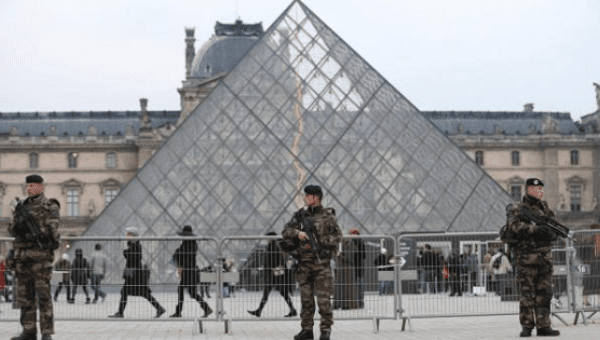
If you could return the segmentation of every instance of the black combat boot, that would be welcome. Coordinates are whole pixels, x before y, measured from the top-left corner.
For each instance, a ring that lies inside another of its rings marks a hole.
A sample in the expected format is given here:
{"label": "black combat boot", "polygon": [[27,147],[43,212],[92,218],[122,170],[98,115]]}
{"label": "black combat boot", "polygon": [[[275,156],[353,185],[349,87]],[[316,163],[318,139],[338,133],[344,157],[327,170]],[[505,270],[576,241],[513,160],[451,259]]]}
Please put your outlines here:
{"label": "black combat boot", "polygon": [[248,311],[249,314],[254,315],[258,317],[262,316],[261,315],[262,310],[264,307],[267,301],[261,300],[260,304],[257,310],[252,311]]}
{"label": "black combat boot", "polygon": [[15,337],[11,338],[11,340],[37,340],[37,332],[36,330],[30,331],[26,331],[24,330],[20,335]]}
{"label": "black combat boot", "polygon": [[330,340],[330,332],[322,332],[320,336],[320,340]]}
{"label": "black combat boot", "polygon": [[206,302],[205,307],[203,307],[205,313],[203,317],[204,318],[208,317],[209,315],[213,313],[213,310],[209,307],[207,303]]}
{"label": "black combat boot", "polygon": [[314,340],[314,337],[313,330],[302,329],[301,332],[294,336],[294,340]]}
{"label": "black combat boot", "polygon": [[547,328],[543,328],[537,329],[537,336],[559,336],[560,334],[561,333],[557,330],[555,330],[550,327],[545,327]]}
{"label": "black combat boot", "polygon": [[523,328],[520,334],[520,337],[530,337],[532,334],[532,329],[530,328],[523,327]]}
{"label": "black combat boot", "polygon": [[50,334],[43,334],[41,340],[52,340],[52,338]]}

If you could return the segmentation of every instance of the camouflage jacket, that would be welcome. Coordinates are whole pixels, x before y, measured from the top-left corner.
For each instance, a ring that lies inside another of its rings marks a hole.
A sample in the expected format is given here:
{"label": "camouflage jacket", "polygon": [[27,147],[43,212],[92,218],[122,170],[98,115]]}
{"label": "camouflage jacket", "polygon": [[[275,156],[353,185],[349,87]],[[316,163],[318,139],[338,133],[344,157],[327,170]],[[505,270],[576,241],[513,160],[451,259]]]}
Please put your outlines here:
{"label": "camouflage jacket", "polygon": [[[43,193],[35,196],[28,197],[22,204],[28,204],[30,211],[40,230],[43,233],[49,238],[55,241],[59,241],[60,237],[58,230],[60,219],[59,213],[60,205],[56,199],[50,199],[45,197]],[[15,237],[14,245],[14,249],[36,249],[39,247],[35,241],[25,239],[26,232],[20,229],[22,226],[15,225],[16,213],[13,213],[13,218],[8,226],[8,231],[11,236]]]}
{"label": "camouflage jacket", "polygon": [[506,210],[507,218],[507,226],[512,234],[514,239],[519,240],[515,247],[516,252],[522,254],[530,254],[537,253],[550,254],[552,243],[557,239],[557,235],[552,232],[548,232],[531,223],[526,222],[519,218],[518,211],[521,205],[539,215],[544,215],[555,219],[554,213],[550,210],[546,201],[541,201],[535,198],[525,195],[522,201],[513,203],[508,205]]}
{"label": "camouflage jacket", "polygon": [[[316,244],[320,251],[319,259],[330,259],[335,253],[339,244],[342,240],[342,233],[340,228],[337,223],[334,209],[330,208],[325,208],[321,205],[307,208],[305,217],[312,219],[317,233],[315,240]],[[300,209],[285,226],[282,235],[284,238],[290,240],[294,238],[298,238],[298,234],[302,229],[300,215],[304,209]],[[311,248],[310,239],[300,240],[300,243],[297,252],[299,260],[311,260],[317,257]]]}

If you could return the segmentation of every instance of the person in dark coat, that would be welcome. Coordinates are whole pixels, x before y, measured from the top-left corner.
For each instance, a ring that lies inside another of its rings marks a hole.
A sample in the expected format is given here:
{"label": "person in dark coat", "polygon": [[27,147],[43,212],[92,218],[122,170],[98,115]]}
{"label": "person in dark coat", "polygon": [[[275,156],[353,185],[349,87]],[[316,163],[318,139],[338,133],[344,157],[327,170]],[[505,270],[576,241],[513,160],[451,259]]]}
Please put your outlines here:
{"label": "person in dark coat", "polygon": [[79,248],[75,252],[75,258],[71,266],[71,271],[70,276],[72,284],[72,294],[70,300],[67,301],[70,303],[74,303],[77,290],[77,286],[81,285],[86,296],[86,304],[90,304],[90,300],[87,288],[87,284],[89,272],[89,266],[87,260],[83,256],[83,251]]}
{"label": "person in dark coat", "polygon": [[[185,289],[187,289],[189,295],[196,300],[204,311],[204,318],[214,312],[197,292],[198,278],[199,271],[196,265],[196,259],[198,248],[197,240],[189,239],[191,240],[184,240],[173,256],[173,260],[177,265],[180,276],[180,282],[178,288],[178,303],[174,314],[169,317],[181,317],[181,313],[183,306]],[[182,230],[178,235],[183,236],[195,236],[190,225],[185,225]]]}
{"label": "person in dark coat", "polygon": [[333,309],[340,309],[344,310],[351,309],[358,309],[358,304],[357,297],[358,297],[356,272],[353,264],[354,262],[354,257],[357,252],[357,246],[352,240],[345,238],[341,244],[341,251],[335,258],[335,264],[334,300]]}
{"label": "person in dark coat", "polygon": [[451,294],[448,296],[456,296],[454,295],[462,296],[461,283],[461,260],[458,253],[455,249],[449,257],[447,267],[448,267],[450,287],[451,287]]}
{"label": "person in dark coat", "polygon": [[[265,284],[262,298],[258,310],[250,311],[247,312],[260,318],[262,310],[267,302],[270,293],[272,289],[276,289],[284,298],[290,309],[290,312],[284,317],[292,317],[297,315],[297,312],[293,305],[290,297],[291,287],[288,279],[289,271],[286,270],[286,261],[275,239],[269,241],[266,251],[264,276],[265,274]],[[266,236],[277,236],[276,232],[268,232]]]}
{"label": "person in dark coat", "polygon": [[367,255],[366,250],[365,242],[360,238],[357,237],[360,236],[360,230],[357,228],[352,228],[350,231],[350,236],[355,246],[356,250],[353,255],[353,259],[352,263],[355,273],[357,285],[356,293],[357,293],[356,299],[358,302],[358,308],[364,308],[364,261]]}
{"label": "person in dark coat", "polygon": [[126,228],[126,234],[129,239],[127,242],[127,247],[123,252],[126,262],[123,277],[125,281],[121,291],[121,297],[118,312],[108,317],[123,318],[128,295],[143,297],[148,300],[157,311],[156,319],[165,313],[165,309],[161,306],[151,294],[151,290],[148,286],[148,278],[147,271],[143,270],[142,261],[142,248],[140,242],[136,238],[138,235],[137,228],[133,227]]}
{"label": "person in dark coat", "polygon": [[55,266],[55,271],[63,271],[62,277],[62,281],[58,285],[55,291],[54,297],[54,301],[57,301],[60,292],[64,286],[66,289],[67,296],[66,301],[70,301],[71,294],[70,277],[70,271],[71,265],[69,261],[69,256],[65,253]]}

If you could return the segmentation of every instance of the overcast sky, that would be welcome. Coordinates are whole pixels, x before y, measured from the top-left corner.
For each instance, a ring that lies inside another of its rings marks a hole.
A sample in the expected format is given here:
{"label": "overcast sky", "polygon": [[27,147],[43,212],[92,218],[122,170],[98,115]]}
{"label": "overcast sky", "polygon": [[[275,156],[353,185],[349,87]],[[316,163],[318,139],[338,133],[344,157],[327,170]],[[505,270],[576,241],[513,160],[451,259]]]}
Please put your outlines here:
{"label": "overcast sky", "polygon": [[[593,82],[600,83],[600,0],[579,1],[505,0],[500,1],[464,0],[304,0],[305,4],[393,85],[421,110],[521,111],[525,103],[534,102],[536,111],[570,112],[574,120],[597,109]],[[180,106],[177,90],[185,76],[184,51],[184,27],[196,27],[196,51],[213,34],[215,22],[232,23],[238,16],[247,23],[262,22],[265,31],[291,1],[285,0],[59,0],[38,1],[28,0],[0,0],[0,112],[31,111],[64,111],[139,110],[139,97],[148,97],[150,110],[178,110]]]}

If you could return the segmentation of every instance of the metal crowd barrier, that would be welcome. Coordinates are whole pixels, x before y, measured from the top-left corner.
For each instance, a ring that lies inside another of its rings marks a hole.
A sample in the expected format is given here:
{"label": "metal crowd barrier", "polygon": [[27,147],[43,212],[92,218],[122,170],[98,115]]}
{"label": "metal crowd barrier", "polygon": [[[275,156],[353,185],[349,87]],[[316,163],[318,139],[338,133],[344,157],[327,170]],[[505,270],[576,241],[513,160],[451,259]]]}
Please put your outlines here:
{"label": "metal crowd barrier", "polygon": [[[154,318],[157,311],[145,297],[128,295],[123,318],[108,318],[118,310],[124,283],[125,258],[123,254],[128,237],[91,237],[61,237],[61,248],[57,252],[51,284],[52,297],[61,286],[54,302],[55,321],[194,321],[202,333],[202,321],[214,321],[223,322],[227,334],[232,321],[287,320],[298,320],[301,312],[300,294],[294,275],[294,261],[277,250],[277,254],[268,253],[268,241],[280,238],[268,236],[236,236],[219,239],[208,237],[166,237],[144,236],[136,237],[142,248],[142,262],[151,272],[147,286],[152,296],[166,311],[160,318]],[[395,248],[395,239],[389,235],[363,236],[346,237],[331,261],[334,284],[331,293],[334,320],[373,320],[375,329],[379,329],[379,319],[397,319]],[[207,319],[203,317],[204,312],[197,302],[185,291],[182,318],[170,318],[178,303],[178,292],[179,280],[177,267],[172,262],[173,255],[182,241],[195,240],[198,244],[196,262],[199,269],[197,291],[214,311]],[[91,273],[85,271],[83,282],[74,278],[82,271],[72,267],[67,271],[57,265],[63,254],[68,254],[71,266],[75,259],[76,249],[81,249],[84,257],[90,264],[96,243],[107,256],[107,272],[100,285],[100,290],[106,294],[105,298],[99,297],[97,302],[93,303],[95,291],[91,286]],[[277,281],[281,287],[273,287],[259,317],[248,312],[258,309],[266,287],[270,281],[266,280],[266,274],[273,271],[269,263],[273,255],[285,257],[283,268],[277,268],[285,278]],[[3,321],[17,322],[20,315],[19,306],[4,304],[0,306]],[[290,301],[296,312],[295,316],[285,317],[291,309],[283,297],[286,290],[290,293]],[[136,285],[131,289],[139,293],[145,291],[144,285]],[[13,238],[0,238],[0,242],[11,243]],[[319,321],[319,314],[315,312],[315,320]],[[71,296],[67,297],[67,286]]]}
{"label": "metal crowd barrier", "polygon": [[[255,321],[298,320],[301,311],[300,296],[295,278],[295,262],[275,248],[269,248],[269,241],[280,240],[279,236],[235,236],[218,239],[210,237],[161,237],[139,236],[142,249],[142,263],[149,267],[151,274],[147,285],[155,299],[167,312],[160,318],[154,318],[156,311],[144,297],[129,296],[123,319],[107,318],[118,310],[123,285],[125,237],[63,237],[57,257],[57,262],[63,253],[69,254],[71,264],[75,258],[75,249],[82,249],[83,256],[90,261],[95,244],[100,244],[109,261],[106,275],[100,285],[107,296],[93,304],[94,294],[88,277],[86,284],[91,301],[88,305],[80,282],[73,303],[67,303],[65,274],[73,275],[73,271],[54,271],[51,287],[53,296],[63,281],[54,306],[55,320],[90,321],[191,321],[203,332],[202,321],[223,322],[227,333],[233,321]],[[495,232],[483,233],[437,233],[405,234],[395,238],[383,235],[345,237],[331,263],[334,284],[330,293],[335,320],[372,320],[376,333],[381,319],[402,319],[402,331],[412,318],[499,315],[518,315],[519,291],[514,268],[507,271],[501,257],[494,258],[502,244]],[[574,325],[580,320],[585,324],[600,311],[600,231],[575,231],[574,241],[559,239],[553,246],[554,263],[552,315],[567,324],[560,314],[575,313]],[[170,318],[177,308],[179,279],[177,267],[172,262],[173,255],[184,239],[197,241],[197,291],[214,312],[206,318],[199,304],[185,291],[181,318]],[[7,294],[13,303],[0,303],[0,321],[17,322],[21,313],[13,295],[14,280],[8,274],[7,287],[0,291],[0,300]],[[12,238],[0,238],[3,251],[12,243]],[[268,299],[257,316],[265,291],[269,292]],[[273,265],[276,256],[283,257],[283,262]],[[291,310],[290,302],[298,314],[288,317]],[[73,293],[74,283],[70,277],[68,285]],[[454,251],[459,261],[450,256]],[[284,297],[289,294],[289,304]],[[315,313],[316,323],[320,316]]]}
{"label": "metal crowd barrier", "polygon": [[[461,232],[459,233],[429,233],[401,235],[398,239],[399,282],[400,290],[398,296],[399,313],[404,325],[409,318],[505,315],[518,314],[520,297],[515,264],[511,259],[510,252],[504,257],[498,253],[498,249],[506,249],[496,232],[487,232],[471,233]],[[552,315],[567,324],[558,313],[572,312],[570,290],[571,274],[568,254],[569,244],[560,238],[553,246],[553,286]]]}
{"label": "metal crowd barrier", "polygon": [[[223,301],[223,310],[227,330],[232,321],[287,320],[299,317],[301,310],[300,293],[295,277],[296,262],[271,243],[280,240],[279,236],[233,236],[223,238],[220,247],[224,261],[233,265],[237,273],[234,277],[237,282],[222,282],[231,284],[229,294]],[[345,237],[336,254],[330,261],[333,279],[333,291],[330,291],[334,320],[372,320],[377,331],[380,319],[395,319],[397,309],[394,289],[395,283],[395,241],[393,237],[382,235],[363,237],[359,236]],[[290,317],[293,307],[298,315]],[[315,312],[315,323],[320,319],[319,314]],[[382,249],[387,249],[387,253],[382,255]],[[260,308],[260,316],[255,315]]]}

